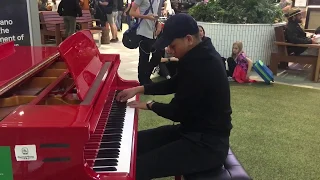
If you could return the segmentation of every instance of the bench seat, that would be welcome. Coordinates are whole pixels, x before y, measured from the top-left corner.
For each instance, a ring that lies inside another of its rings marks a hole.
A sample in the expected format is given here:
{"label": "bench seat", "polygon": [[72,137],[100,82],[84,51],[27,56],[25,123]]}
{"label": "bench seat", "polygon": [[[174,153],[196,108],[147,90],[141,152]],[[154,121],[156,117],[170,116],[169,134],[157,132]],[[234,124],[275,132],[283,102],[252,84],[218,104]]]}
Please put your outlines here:
{"label": "bench seat", "polygon": [[[45,40],[47,36],[50,36],[55,37],[57,47],[60,43],[61,43],[62,39],[66,37],[65,32],[65,28],[64,24],[63,17],[58,14],[57,12],[53,11],[41,11],[39,12],[39,16],[41,27],[40,31],[41,33],[41,38],[42,44],[45,44]],[[82,13],[82,17],[78,17],[76,18],[76,22],[80,24],[81,31],[82,30],[87,29],[91,30],[92,35],[93,34],[98,34],[100,39],[99,42],[99,47],[101,44],[101,34],[102,30],[101,27],[94,27],[93,25],[93,21],[98,21],[100,20],[92,19],[91,14],[89,10],[83,10]]]}
{"label": "bench seat", "polygon": [[[303,64],[308,64],[312,65],[312,69],[311,78],[314,82],[318,82],[319,78],[320,66],[320,55],[316,56],[301,56],[303,55],[295,56],[289,55],[288,52],[287,47],[291,46],[309,48],[314,48],[320,50],[320,45],[318,44],[297,44],[287,43],[285,37],[285,33],[286,25],[282,26],[279,26],[274,28],[275,32],[275,36],[276,40],[275,44],[277,47],[277,52],[272,52],[270,58],[270,70],[274,73],[272,74],[277,75],[278,68],[279,62],[282,66],[284,63],[287,68],[288,63],[291,62]],[[311,31],[310,29],[309,32]]]}
{"label": "bench seat", "polygon": [[229,151],[227,158],[223,167],[217,170],[209,171],[198,173],[186,175],[182,176],[184,180],[252,180],[252,179],[246,172],[231,150],[230,148]]}

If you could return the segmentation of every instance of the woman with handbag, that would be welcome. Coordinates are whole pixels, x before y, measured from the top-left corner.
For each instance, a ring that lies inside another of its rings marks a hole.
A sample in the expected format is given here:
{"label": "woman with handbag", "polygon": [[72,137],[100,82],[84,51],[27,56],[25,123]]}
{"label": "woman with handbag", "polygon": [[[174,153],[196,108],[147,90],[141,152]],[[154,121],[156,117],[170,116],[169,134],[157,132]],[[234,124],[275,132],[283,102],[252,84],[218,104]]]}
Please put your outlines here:
{"label": "woman with handbag", "polygon": [[[130,48],[135,48],[139,47],[139,57],[138,74],[138,78],[141,85],[153,83],[150,77],[154,68],[159,64],[162,56],[162,52],[152,49],[152,46],[155,42],[158,35],[160,34],[162,26],[161,23],[157,23],[158,16],[158,12],[160,0],[135,0],[131,7],[129,15],[139,19],[139,21],[134,27],[129,30],[130,32],[125,33],[123,41],[125,45],[125,41],[126,35],[128,39],[129,38],[135,39],[137,43],[135,46]],[[152,56],[150,60],[150,53]]]}

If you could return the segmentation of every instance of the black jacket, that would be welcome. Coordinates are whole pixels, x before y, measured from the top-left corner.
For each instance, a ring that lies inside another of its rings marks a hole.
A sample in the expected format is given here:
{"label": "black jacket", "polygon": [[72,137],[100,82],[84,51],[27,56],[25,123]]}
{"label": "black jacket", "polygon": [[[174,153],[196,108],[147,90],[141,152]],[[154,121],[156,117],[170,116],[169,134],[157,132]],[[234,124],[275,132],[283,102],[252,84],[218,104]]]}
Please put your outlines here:
{"label": "black jacket", "polygon": [[[287,25],[287,27],[285,31],[285,36],[286,40],[288,43],[299,44],[312,44],[312,40],[310,38],[306,37],[306,33],[304,31],[300,26],[298,23],[289,21]],[[292,47],[288,47],[288,52],[289,54],[294,53],[295,55],[299,55],[304,52],[307,48],[303,47],[294,47],[290,46]]]}
{"label": "black jacket", "polygon": [[59,4],[58,8],[58,12],[60,16],[64,16],[81,17],[82,15],[82,10],[79,3],[79,0],[62,0]]}
{"label": "black jacket", "polygon": [[180,122],[182,132],[187,133],[193,133],[198,132],[203,133],[207,133],[223,137],[228,137],[232,128],[231,119],[230,93],[229,84],[224,66],[221,60],[220,54],[216,51],[211,42],[210,38],[207,38],[187,53],[184,57],[179,60],[177,74],[171,79],[144,86],[145,90],[144,94],[155,95],[162,95],[175,93],[175,96],[169,104],[157,103],[157,102],[152,105],[152,110],[160,116],[171,120],[175,122]]}

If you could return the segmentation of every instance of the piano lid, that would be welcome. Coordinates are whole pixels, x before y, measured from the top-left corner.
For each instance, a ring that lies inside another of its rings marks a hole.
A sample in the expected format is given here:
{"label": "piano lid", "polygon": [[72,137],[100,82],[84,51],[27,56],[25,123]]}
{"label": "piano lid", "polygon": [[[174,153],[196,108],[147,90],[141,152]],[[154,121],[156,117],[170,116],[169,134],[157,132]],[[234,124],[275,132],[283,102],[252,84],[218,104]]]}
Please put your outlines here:
{"label": "piano lid", "polygon": [[14,45],[14,41],[9,41],[11,42],[7,42],[0,44],[0,60],[3,59],[12,54],[15,52]]}
{"label": "piano lid", "polygon": [[69,37],[60,44],[58,48],[61,58],[65,61],[77,88],[77,93],[80,100],[84,99],[94,81],[98,75],[103,64],[99,57],[100,53],[93,39],[91,32],[88,30],[84,30],[76,33]]}
{"label": "piano lid", "polygon": [[7,44],[1,44],[0,47],[0,87],[1,87],[17,78],[17,77],[21,76],[37,65],[51,57],[55,54],[57,54],[57,47],[43,47],[21,46],[15,46],[12,42]]}

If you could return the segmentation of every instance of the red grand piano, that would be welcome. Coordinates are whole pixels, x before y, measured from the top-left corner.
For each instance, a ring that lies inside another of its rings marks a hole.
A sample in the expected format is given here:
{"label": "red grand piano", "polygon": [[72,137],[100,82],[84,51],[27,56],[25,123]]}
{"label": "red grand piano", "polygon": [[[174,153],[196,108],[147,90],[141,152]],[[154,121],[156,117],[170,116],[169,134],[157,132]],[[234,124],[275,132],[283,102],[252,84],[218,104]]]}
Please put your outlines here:
{"label": "red grand piano", "polygon": [[[6,147],[10,148],[12,170],[14,180],[110,180],[135,180],[135,169],[137,125],[138,114],[136,110],[114,100],[116,94],[120,90],[138,85],[137,81],[126,81],[120,78],[117,71],[120,64],[119,54],[100,54],[90,32],[85,30],[72,35],[57,47],[13,47],[13,43],[3,44],[0,48],[5,50],[6,54],[0,57],[0,147]],[[138,99],[137,95],[132,99]]]}

